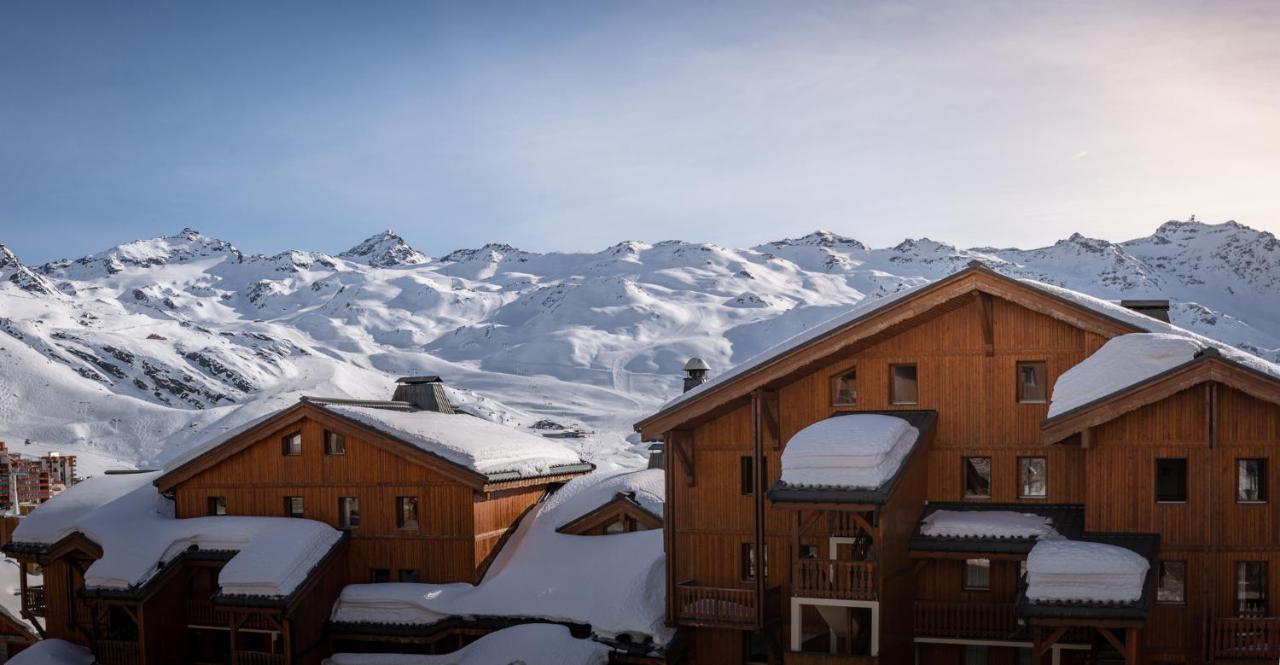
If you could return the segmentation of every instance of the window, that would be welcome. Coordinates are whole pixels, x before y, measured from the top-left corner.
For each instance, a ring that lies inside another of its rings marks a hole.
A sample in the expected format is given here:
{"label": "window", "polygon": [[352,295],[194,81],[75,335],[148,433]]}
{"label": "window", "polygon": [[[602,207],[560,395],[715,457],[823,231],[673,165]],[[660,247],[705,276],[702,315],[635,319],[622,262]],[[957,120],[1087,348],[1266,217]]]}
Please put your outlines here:
{"label": "window", "polygon": [[769,642],[769,633],[761,631],[753,631],[748,633],[744,631],[744,653],[746,665],[768,665],[770,661],[769,655],[770,651]]}
{"label": "window", "polygon": [[991,574],[991,563],[989,559],[966,559],[963,588],[966,590],[974,590],[983,591],[990,590]]}
{"label": "window", "polygon": [[966,645],[964,653],[964,665],[987,665],[989,662],[989,647],[980,645]]}
{"label": "window", "polygon": [[1156,459],[1156,502],[1187,502],[1187,460],[1183,458]]}
{"label": "window", "polygon": [[963,459],[964,473],[964,498],[991,498],[991,457],[967,457]]}
{"label": "window", "polygon": [[605,527],[604,532],[607,535],[622,533],[626,532],[627,525],[625,520],[619,519],[609,524]]}
{"label": "window", "polygon": [[851,368],[848,371],[833,377],[832,392],[832,406],[853,406],[857,404],[856,368]]}
{"label": "window", "polygon": [[1019,497],[1026,499],[1047,498],[1047,459],[1042,457],[1019,458]]}
{"label": "window", "polygon": [[1017,399],[1019,403],[1027,403],[1038,404],[1047,402],[1047,371],[1045,362],[1020,362],[1016,364],[1017,374],[1017,384],[1018,388]]}
{"label": "window", "polygon": [[396,502],[397,528],[404,530],[418,530],[418,497],[410,496],[402,496],[396,498]]}
{"label": "window", "polygon": [[753,495],[755,483],[753,458],[745,456],[740,458],[740,494],[745,495]]}
{"label": "window", "polygon": [[891,387],[890,400],[893,405],[910,405],[918,403],[917,367],[913,364],[908,365],[890,365],[891,379]]}
{"label": "window", "polygon": [[286,496],[284,499],[284,514],[289,517],[300,518],[304,517],[304,504],[303,497],[299,496]]}
{"label": "window", "polygon": [[388,583],[391,579],[389,569],[379,568],[370,569],[370,583]]}
{"label": "window", "polygon": [[1239,561],[1237,565],[1236,597],[1237,613],[1239,617],[1264,617],[1268,615],[1267,589],[1267,562],[1249,561]]}
{"label": "window", "polygon": [[807,544],[802,544],[800,547],[800,559],[817,559],[819,555],[819,549],[817,545]]}
{"label": "window", "polygon": [[1264,502],[1268,500],[1267,493],[1266,459],[1237,459],[1237,502]]}
{"label": "window", "polygon": [[210,516],[217,516],[226,515],[226,501],[225,497],[217,496],[207,498],[207,514]]}
{"label": "window", "polygon": [[325,454],[330,455],[346,455],[345,435],[326,430],[324,434],[324,442]]}
{"label": "window", "polygon": [[1184,604],[1186,600],[1186,561],[1160,561],[1157,595],[1157,602],[1163,604]]}
{"label": "window", "polygon": [[[751,581],[755,579],[757,573],[755,547],[753,543],[741,543],[740,558],[741,579],[744,581]],[[764,555],[764,575],[768,579],[768,549],[766,544]]]}
{"label": "window", "polygon": [[285,436],[282,440],[283,454],[287,456],[297,456],[302,454],[302,436],[300,432],[296,432]]}
{"label": "window", "polygon": [[419,572],[415,569],[400,569],[398,580],[403,583],[415,583],[419,581]]}
{"label": "window", "polygon": [[349,529],[355,529],[359,527],[359,505],[358,498],[354,497],[339,497],[339,524],[340,528]]}

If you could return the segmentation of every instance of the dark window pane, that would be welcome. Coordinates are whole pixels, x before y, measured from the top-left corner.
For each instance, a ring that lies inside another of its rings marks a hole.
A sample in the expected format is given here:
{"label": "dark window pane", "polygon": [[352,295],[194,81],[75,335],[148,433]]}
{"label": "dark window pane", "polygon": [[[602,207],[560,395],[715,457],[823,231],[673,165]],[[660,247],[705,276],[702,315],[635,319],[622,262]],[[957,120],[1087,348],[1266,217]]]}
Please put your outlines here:
{"label": "dark window pane", "polygon": [[754,580],[756,575],[756,561],[754,545],[750,543],[742,543],[740,550],[740,558],[741,579],[744,581]]}
{"label": "dark window pane", "polygon": [[370,579],[372,583],[385,583],[390,582],[390,569],[385,569],[377,568],[375,569],[371,569],[370,574]]}
{"label": "dark window pane", "polygon": [[918,400],[917,365],[891,365],[891,403],[896,404],[916,404]]}
{"label": "dark window pane", "polygon": [[964,588],[968,590],[989,590],[991,578],[990,559],[966,559],[965,566]]}
{"label": "dark window pane", "polygon": [[418,497],[397,497],[397,527],[401,529],[410,530],[414,530],[418,529]]}
{"label": "dark window pane", "polygon": [[835,377],[833,381],[832,400],[833,405],[842,406],[851,406],[857,404],[857,393],[856,368]]}
{"label": "dark window pane", "polygon": [[1047,458],[1019,458],[1020,498],[1043,498],[1047,496]]}
{"label": "dark window pane", "polygon": [[225,497],[208,497],[208,515],[213,516],[217,516],[226,515],[226,504]]}
{"label": "dark window pane", "polygon": [[339,497],[339,527],[347,529],[354,529],[359,527],[359,506],[358,499],[354,497]]}
{"label": "dark window pane", "polygon": [[399,572],[399,581],[403,583],[415,583],[419,581],[419,575],[417,569],[401,569]]}
{"label": "dark window pane", "polygon": [[1159,576],[1157,596],[1157,601],[1161,603],[1178,604],[1186,603],[1186,561],[1160,561]]}
{"label": "dark window pane", "polygon": [[1044,403],[1047,399],[1047,371],[1045,362],[1022,362],[1017,364],[1018,398],[1019,403]]}
{"label": "dark window pane", "polygon": [[987,457],[970,457],[964,459],[965,487],[964,494],[965,498],[991,498],[991,459]]}
{"label": "dark window pane", "polygon": [[346,453],[345,439],[344,435],[334,432],[325,430],[325,452],[329,455],[342,455]]}
{"label": "dark window pane", "polygon": [[1238,459],[1237,464],[1237,500],[1243,502],[1263,502],[1267,500],[1267,484],[1266,459]]}
{"label": "dark window pane", "polygon": [[1237,610],[1238,615],[1242,617],[1264,617],[1268,615],[1267,583],[1267,566],[1266,562],[1247,561],[1237,562],[1237,588],[1236,592]]}
{"label": "dark window pane", "polygon": [[1169,459],[1157,459],[1156,464],[1157,477],[1156,482],[1157,502],[1185,502],[1187,498],[1187,460],[1183,458],[1171,458]]}
{"label": "dark window pane", "polygon": [[754,469],[753,458],[749,457],[742,457],[740,460],[740,491],[742,495],[750,495],[754,493]]}
{"label": "dark window pane", "polygon": [[285,436],[282,440],[283,454],[291,456],[302,455],[302,434],[299,432]]}
{"label": "dark window pane", "polygon": [[287,496],[284,500],[284,507],[286,516],[300,518],[304,516],[304,505],[303,498],[299,496]]}

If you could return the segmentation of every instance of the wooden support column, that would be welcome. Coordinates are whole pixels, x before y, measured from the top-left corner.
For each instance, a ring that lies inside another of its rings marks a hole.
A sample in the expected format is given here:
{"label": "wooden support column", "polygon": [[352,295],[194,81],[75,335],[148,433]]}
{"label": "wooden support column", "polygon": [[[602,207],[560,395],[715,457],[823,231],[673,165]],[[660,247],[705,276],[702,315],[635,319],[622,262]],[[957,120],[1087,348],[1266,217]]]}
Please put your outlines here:
{"label": "wooden support column", "polygon": [[693,435],[691,431],[683,430],[677,430],[669,433],[668,438],[675,453],[681,463],[685,473],[687,486],[691,487],[695,485],[695,472],[693,452]]}
{"label": "wooden support column", "polygon": [[752,411],[753,464],[756,481],[753,488],[754,520],[754,537],[756,561],[755,589],[756,623],[762,628],[765,624],[766,610],[764,606],[766,597],[766,583],[767,555],[764,534],[764,492],[766,483],[763,444],[764,435],[763,428],[764,413],[763,391],[755,390],[752,394],[751,403]]}
{"label": "wooden support column", "polygon": [[677,437],[674,432],[669,432],[664,435],[664,475],[665,493],[668,503],[663,513],[663,538],[666,567],[666,625],[675,626],[675,583],[678,562],[675,552],[675,520],[672,514],[679,504],[675,502],[676,493],[675,489],[674,474],[676,456],[672,452]]}
{"label": "wooden support column", "polygon": [[1126,665],[1139,665],[1141,654],[1139,644],[1141,629],[1131,627],[1126,629],[1125,649],[1123,653],[1125,654]]}
{"label": "wooden support column", "polygon": [[764,406],[763,413],[766,429],[772,441],[772,446],[775,451],[781,451],[783,442],[781,438],[779,408],[779,399],[777,391],[767,391],[763,393],[764,401]]}

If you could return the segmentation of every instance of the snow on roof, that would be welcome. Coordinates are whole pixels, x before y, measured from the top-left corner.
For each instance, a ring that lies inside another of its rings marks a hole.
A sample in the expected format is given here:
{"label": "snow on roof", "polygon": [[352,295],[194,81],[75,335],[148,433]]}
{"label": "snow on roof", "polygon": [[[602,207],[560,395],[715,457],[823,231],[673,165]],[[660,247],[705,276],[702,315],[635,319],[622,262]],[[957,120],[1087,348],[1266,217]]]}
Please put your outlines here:
{"label": "snow on roof", "polygon": [[851,414],[831,417],[812,424],[797,432],[786,444],[783,451],[781,481],[787,485],[803,487],[835,487],[859,489],[876,489],[894,476],[914,446],[919,431],[902,418],[878,414]]}
{"label": "snow on roof", "polygon": [[1150,563],[1145,557],[1127,548],[1103,543],[1065,540],[1041,540],[1032,548],[1027,560],[1027,598],[1033,602],[1049,603],[1072,602],[1097,603],[1128,603],[1137,601],[1141,598]]}
{"label": "snow on roof", "polygon": [[967,511],[937,510],[922,520],[921,535],[932,537],[969,538],[1056,538],[1060,535],[1053,527],[1051,518],[1041,515],[1008,511]]}
{"label": "snow on roof", "polygon": [[93,654],[87,648],[59,639],[43,639],[35,643],[7,661],[9,665],[92,665],[95,661]]}
{"label": "snow on roof", "polygon": [[564,521],[556,526],[559,528],[609,503],[620,493],[629,496],[647,511],[660,517],[663,515],[665,500],[665,477],[663,469],[645,469],[643,470],[605,475],[600,481],[576,494],[571,500],[570,505],[562,506],[559,512],[565,515]]}
{"label": "snow on roof", "polygon": [[356,406],[325,404],[322,408],[395,437],[465,468],[487,475],[514,473],[523,478],[553,474],[556,467],[582,464],[583,460],[577,453],[563,444],[465,414],[445,414],[429,411],[402,411]]}
{"label": "snow on roof", "polygon": [[625,471],[612,473],[598,472],[575,478],[553,494],[524,519],[498,555],[480,585],[399,583],[348,585],[335,604],[332,621],[353,623],[432,624],[448,616],[495,616],[542,619],[591,625],[596,634],[610,639],[626,633],[666,644],[674,633],[665,624],[665,569],[661,529],[606,536],[581,536],[558,533],[555,528],[599,506],[596,501],[620,486],[648,487],[654,473]]}
{"label": "snow on roof", "polygon": [[564,626],[553,624],[525,624],[496,631],[453,653],[442,655],[359,654],[338,653],[325,660],[324,665],[494,665],[519,662],[528,665],[602,665],[608,661],[608,647],[590,640],[574,638]]}
{"label": "snow on roof", "polygon": [[175,520],[171,501],[161,496],[152,483],[158,472],[98,476],[79,482],[44,504],[20,521],[12,536],[13,543],[51,545],[78,531],[101,547],[104,554],[85,571],[85,587],[100,589],[126,589],[146,583],[162,566],[193,545],[199,549],[237,552],[219,573],[219,583],[224,594],[254,596],[288,596],[341,538],[340,532],[320,522],[291,518],[218,516]]}
{"label": "snow on roof", "polygon": [[1198,352],[1207,347],[1204,343],[1191,337],[1161,333],[1134,333],[1113,338],[1105,343],[1100,349],[1062,374],[1054,384],[1047,417],[1053,417],[1075,409],[1193,360]]}

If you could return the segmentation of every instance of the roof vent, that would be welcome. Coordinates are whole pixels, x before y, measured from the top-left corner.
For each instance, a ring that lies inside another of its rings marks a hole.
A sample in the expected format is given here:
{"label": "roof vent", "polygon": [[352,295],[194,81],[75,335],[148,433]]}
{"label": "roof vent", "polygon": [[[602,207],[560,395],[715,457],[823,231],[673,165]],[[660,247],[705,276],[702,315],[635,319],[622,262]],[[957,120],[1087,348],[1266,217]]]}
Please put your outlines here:
{"label": "roof vent", "polygon": [[1136,312],[1167,323],[1170,322],[1169,313],[1170,302],[1166,299],[1161,300],[1153,299],[1142,300],[1134,299],[1125,299],[1120,302],[1121,306]]}
{"label": "roof vent", "polygon": [[408,402],[420,410],[451,414],[457,413],[445,391],[440,376],[410,376],[398,378],[392,401]]}
{"label": "roof vent", "polygon": [[683,384],[683,391],[687,392],[693,388],[704,383],[708,380],[709,365],[702,359],[697,357],[692,357],[685,365],[683,369],[685,373]]}

